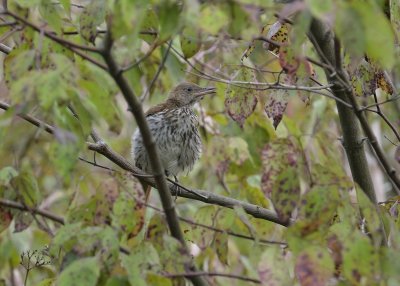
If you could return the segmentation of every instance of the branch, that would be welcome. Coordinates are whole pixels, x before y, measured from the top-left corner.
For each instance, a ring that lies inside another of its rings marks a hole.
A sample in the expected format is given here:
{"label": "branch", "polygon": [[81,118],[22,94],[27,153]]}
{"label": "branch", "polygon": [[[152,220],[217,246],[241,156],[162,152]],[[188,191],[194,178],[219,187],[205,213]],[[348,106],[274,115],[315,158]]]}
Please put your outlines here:
{"label": "branch", "polygon": [[60,224],[64,224],[64,220],[63,217],[58,216],[47,211],[34,208],[29,208],[26,206],[20,203],[4,199],[0,199],[0,205],[6,207],[16,209],[18,209],[22,211],[27,211],[31,213],[36,214],[49,219],[56,222]]}
{"label": "branch", "polygon": [[143,102],[151,91],[161,72],[164,67],[165,64],[167,59],[170,52],[171,47],[172,43],[172,39],[171,39],[168,44],[167,50],[166,50],[161,62],[158,68],[156,73],[153,78],[148,87],[142,96],[141,95],[140,101]]}
{"label": "branch", "polygon": [[376,92],[374,92],[373,97],[374,95],[374,100],[376,105],[376,109],[375,113],[379,115],[382,118],[392,131],[396,137],[399,143],[400,141],[400,135],[399,133],[393,124],[386,116],[381,109],[379,104],[378,103]]}
{"label": "branch", "polygon": [[[174,195],[204,202],[210,204],[218,205],[223,207],[232,208],[235,206],[241,206],[250,215],[257,218],[273,222],[283,226],[287,226],[286,222],[280,220],[274,212],[256,205],[226,197],[202,190],[191,190],[189,191],[172,183],[168,183],[168,188],[172,195]],[[132,173],[136,177],[144,181],[153,187],[157,188],[152,175],[145,174],[142,170],[133,166],[130,162],[110,148],[104,141],[97,137],[97,143],[87,143],[89,150],[93,150],[102,155],[123,169]],[[55,129],[56,128],[32,116],[24,114],[18,114],[18,116],[24,119],[37,127],[42,128],[48,133],[53,134]],[[0,109],[7,110],[12,107],[3,102],[0,102]],[[195,195],[197,193],[201,194],[202,196]],[[86,162],[88,160],[82,160]]]}
{"label": "branch", "polygon": [[74,48],[82,50],[96,53],[100,53],[99,49],[95,47],[91,47],[78,44],[64,39],[58,36],[51,32],[45,31],[41,28],[25,19],[14,13],[8,10],[7,10],[3,13],[12,17],[16,20],[22,23],[40,33],[43,32],[44,35],[54,41],[66,47],[70,48]]}
{"label": "branch", "polygon": [[[47,132],[51,134],[54,134],[55,129],[56,128],[32,116],[25,114],[21,113],[17,113],[17,117],[18,116],[29,122],[37,127],[42,128]],[[0,103],[0,109],[7,110],[11,108],[7,103],[1,102]]]}
{"label": "branch", "polygon": [[[168,183],[167,185],[171,194],[175,196],[183,197],[204,202],[210,204],[218,205],[223,207],[232,208],[235,206],[241,206],[248,214],[253,216],[253,217],[262,219],[276,223],[283,226],[288,226],[288,223],[281,220],[278,217],[274,212],[256,205],[241,201],[202,190],[186,190],[177,186],[172,183]],[[155,180],[151,177],[147,176],[144,172],[134,166],[123,157],[112,150],[108,145],[103,142],[97,143],[87,143],[89,150],[95,151],[101,154],[123,169],[130,172],[135,176],[146,182],[148,184],[156,188]],[[200,196],[195,194],[200,194]]]}
{"label": "branch", "polygon": [[[197,226],[220,233],[225,233],[231,236],[233,236],[244,239],[255,241],[257,240],[257,242],[270,245],[271,244],[286,246],[287,246],[287,243],[278,241],[269,240],[261,239],[257,239],[251,236],[233,232],[228,230],[221,229],[211,226],[207,225],[179,216],[178,217],[179,219],[184,222],[191,225]],[[165,213],[160,209],[147,203],[143,202],[148,207],[154,210],[163,214]]]}
{"label": "branch", "polygon": [[261,281],[257,279],[247,277],[239,275],[214,272],[184,272],[186,273],[168,274],[163,274],[163,276],[168,278],[185,277],[205,276],[216,276],[234,279],[250,282],[258,284],[261,284]]}
{"label": "branch", "polygon": [[[375,192],[366,157],[356,114],[353,109],[345,107],[341,104],[337,103],[337,107],[339,115],[340,123],[342,129],[344,145],[347,156],[354,181],[357,182],[365,193],[375,205],[376,201]],[[335,54],[334,38],[333,33],[327,25],[313,18],[308,35],[320,58],[328,67],[324,68],[327,79],[329,83],[333,84],[331,90],[336,97],[355,107],[349,99],[351,95],[351,89],[349,84],[345,79],[345,73],[341,66],[338,66],[337,61]],[[334,66],[338,67],[335,70]]]}
{"label": "branch", "polygon": [[[18,209],[22,211],[27,211],[33,214],[36,214],[49,219],[63,225],[65,224],[65,222],[64,218],[56,215],[47,211],[38,209],[36,208],[29,208],[26,206],[20,203],[4,199],[0,199],[0,206],[8,207],[9,208]],[[119,247],[119,250],[123,253],[127,255],[131,254],[130,253],[127,249],[123,247]]]}
{"label": "branch", "polygon": [[[12,201],[4,199],[0,199],[0,205],[6,207],[16,209],[23,211],[28,211],[35,214],[45,217],[60,224],[64,225],[65,223],[63,218],[47,211],[34,208],[29,208],[19,203]],[[179,277],[209,276],[217,276],[230,278],[257,283],[261,283],[259,280],[237,275],[212,272],[189,272],[191,273],[175,274],[164,274],[163,276],[170,278]],[[129,255],[131,253],[123,247],[120,247],[120,251],[125,254]],[[196,224],[203,227],[211,228],[210,227],[200,224]]]}
{"label": "branch", "polygon": [[[180,227],[178,218],[175,210],[174,203],[169,190],[162,166],[157,147],[151,133],[148,125],[141,105],[119,68],[111,53],[113,41],[110,32],[105,35],[104,47],[102,51],[102,55],[109,69],[109,73],[118,86],[128,105],[130,110],[134,116],[143,139],[143,142],[147,152],[150,162],[151,169],[153,169],[155,181],[160,198],[162,206],[165,212],[167,223],[173,237],[180,241],[185,250],[186,253],[189,253],[182,231]],[[196,286],[203,285],[207,285],[206,281],[200,277],[187,277]],[[196,268],[193,262],[189,262],[187,266],[191,271],[196,271]]]}
{"label": "branch", "polygon": [[[82,50],[94,52],[99,53],[98,49],[93,47],[83,46],[69,41],[59,37],[52,33],[43,30],[39,27],[30,22],[23,18],[7,10],[3,12],[8,15],[30,27],[36,31],[43,34],[54,41],[67,48],[79,56],[88,61],[94,64],[104,70],[107,70],[107,67],[103,64],[99,62],[95,59],[89,56],[82,52]],[[0,43],[0,51],[6,54],[10,54],[11,50],[10,48]]]}
{"label": "branch", "polygon": [[136,61],[126,66],[121,68],[119,71],[119,73],[122,73],[127,71],[138,65],[150,56],[158,46],[156,42],[154,42],[150,47],[148,51],[140,58]]}
{"label": "branch", "polygon": [[[376,204],[376,200],[372,182],[364,152],[360,137],[358,125],[354,121],[354,117],[357,117],[365,134],[367,137],[375,154],[383,169],[390,179],[396,192],[399,193],[400,187],[400,180],[396,173],[396,171],[389,163],[383,151],[379,145],[377,138],[370,127],[363,111],[359,106],[356,100],[352,89],[345,72],[342,68],[337,67],[335,76],[327,79],[336,85],[331,90],[336,90],[340,89],[343,91],[336,91],[338,97],[342,97],[347,99],[353,107],[355,112],[351,111],[345,114],[338,108],[345,141],[345,145],[354,179],[361,186],[363,190],[372,201]],[[334,61],[334,54],[332,41],[326,40],[326,33],[333,33],[321,22],[314,19],[311,26],[311,32],[321,47],[316,50],[323,54],[322,58],[327,58],[332,64]],[[352,153],[356,153],[356,156],[352,156]]]}

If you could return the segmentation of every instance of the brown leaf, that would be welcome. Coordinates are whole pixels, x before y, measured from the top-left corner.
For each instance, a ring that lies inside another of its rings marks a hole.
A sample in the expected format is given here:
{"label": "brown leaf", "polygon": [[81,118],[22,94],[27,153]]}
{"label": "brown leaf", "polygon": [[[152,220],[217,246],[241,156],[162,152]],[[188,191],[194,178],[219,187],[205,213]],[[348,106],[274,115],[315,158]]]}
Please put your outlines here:
{"label": "brown leaf", "polygon": [[333,272],[333,264],[330,258],[328,253],[322,249],[316,247],[312,247],[303,251],[297,258],[295,269],[296,275],[299,281],[301,286],[325,286],[329,280],[332,276]]}
{"label": "brown leaf", "polygon": [[0,233],[7,228],[10,224],[13,218],[12,214],[11,213],[8,209],[1,206],[0,207]]}
{"label": "brown leaf", "polygon": [[26,212],[18,212],[16,216],[14,216],[14,233],[16,233],[21,232],[28,228],[33,221],[34,219],[32,215],[30,213]]}
{"label": "brown leaf", "polygon": [[[233,85],[229,85],[226,91],[226,96],[225,105],[228,115],[242,127],[243,127],[245,120],[252,114],[256,107],[258,101],[256,95],[256,90],[250,88],[244,87],[240,87]],[[238,72],[237,80],[240,80],[248,82],[255,81],[255,76],[254,71],[250,71],[244,68]]]}
{"label": "brown leaf", "polygon": [[271,196],[275,179],[276,179],[280,172],[284,170],[288,167],[296,167],[298,159],[298,149],[294,142],[288,138],[277,138],[266,145],[262,151],[261,156],[262,161],[263,165],[263,174],[261,184],[262,189],[265,194],[269,197]]}
{"label": "brown leaf", "polygon": [[261,188],[265,195],[270,198],[279,217],[283,220],[287,220],[291,217],[292,213],[297,206],[299,201],[300,189],[298,174],[298,149],[290,139],[286,138],[280,138],[271,142],[265,146],[261,154],[263,166],[263,173],[261,181]]}
{"label": "brown leaf", "polygon": [[288,103],[289,95],[288,91],[283,89],[278,89],[268,95],[268,98],[266,103],[264,109],[268,117],[272,119],[275,130],[281,121],[286,108]]}

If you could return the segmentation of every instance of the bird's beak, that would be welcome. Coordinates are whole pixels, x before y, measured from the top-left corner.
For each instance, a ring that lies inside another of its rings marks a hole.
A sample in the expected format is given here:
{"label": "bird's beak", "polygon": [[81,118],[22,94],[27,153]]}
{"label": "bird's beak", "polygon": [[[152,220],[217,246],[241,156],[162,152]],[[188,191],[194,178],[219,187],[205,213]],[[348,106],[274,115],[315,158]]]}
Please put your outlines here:
{"label": "bird's beak", "polygon": [[216,92],[216,88],[214,87],[207,87],[205,88],[204,88],[200,91],[196,93],[196,97],[201,97],[208,94],[215,94]]}

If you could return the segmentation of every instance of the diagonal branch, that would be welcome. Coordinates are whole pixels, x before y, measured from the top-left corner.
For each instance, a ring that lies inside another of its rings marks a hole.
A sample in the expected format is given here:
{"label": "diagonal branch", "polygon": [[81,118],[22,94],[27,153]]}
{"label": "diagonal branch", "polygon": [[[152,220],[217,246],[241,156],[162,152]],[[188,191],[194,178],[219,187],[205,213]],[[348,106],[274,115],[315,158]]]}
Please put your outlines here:
{"label": "diagonal branch", "polygon": [[336,96],[352,104],[353,110],[345,109],[341,106],[337,105],[344,138],[344,143],[354,179],[368,196],[372,202],[376,203],[376,199],[371,177],[369,172],[358,124],[355,119],[357,118],[378,160],[389,178],[391,179],[394,188],[399,194],[400,186],[400,179],[397,175],[395,169],[391,166],[378,142],[377,138],[371,129],[363,111],[364,109],[359,106],[356,100],[345,73],[341,66],[334,63],[341,60],[335,54],[335,43],[338,47],[338,43],[333,41],[333,34],[325,24],[317,20],[313,19],[310,30],[311,39],[319,55],[326,63],[336,67],[333,75],[330,70],[325,70],[328,80],[335,85],[331,88]]}
{"label": "diagonal branch", "polygon": [[8,10],[7,10],[3,13],[12,17],[19,22],[20,22],[40,33],[43,32],[44,35],[54,41],[64,46],[69,48],[73,48],[91,52],[98,53],[100,52],[98,48],[81,45],[64,39],[58,36],[51,32],[45,31],[43,31],[43,29],[20,16]]}
{"label": "diagonal branch", "polygon": [[[189,191],[169,182],[168,187],[172,195],[174,195],[204,202],[210,204],[218,205],[223,207],[232,208],[235,206],[241,206],[250,215],[257,218],[273,222],[283,226],[287,226],[286,222],[281,221],[275,213],[269,210],[256,205],[226,197],[202,190]],[[142,171],[134,166],[122,156],[115,152],[95,133],[94,133],[97,143],[87,143],[89,149],[98,152],[121,168],[130,172],[135,176],[156,188],[157,187],[153,178],[153,176],[146,174]],[[18,116],[51,134],[55,132],[55,127],[52,126],[32,116],[20,113]],[[7,110],[12,107],[4,102],[0,102],[0,109]],[[200,193],[202,196],[195,195],[194,193]]]}
{"label": "diagonal branch", "polygon": [[[105,35],[104,47],[102,51],[102,55],[108,67],[110,76],[114,79],[130,109],[135,118],[142,136],[144,145],[148,154],[151,168],[154,173],[154,178],[160,198],[162,206],[165,212],[167,223],[173,237],[180,241],[185,250],[186,253],[189,253],[179,222],[175,209],[173,200],[167,184],[156,145],[149,128],[141,105],[134,93],[132,89],[129,85],[111,53],[113,41],[110,32]],[[208,284],[202,277],[187,277],[195,286]],[[191,271],[197,271],[193,262],[189,262],[187,266]]]}
{"label": "diagonal branch", "polygon": [[23,211],[28,211],[32,213],[32,214],[36,214],[49,219],[56,222],[60,224],[64,224],[64,218],[56,215],[48,211],[35,208],[29,208],[25,205],[17,202],[8,200],[6,199],[1,199],[0,197],[0,206],[16,209]]}
{"label": "diagonal branch", "polygon": [[[353,178],[359,185],[372,202],[376,204],[376,199],[375,192],[368,166],[362,138],[356,114],[353,109],[348,108],[337,102],[337,108],[343,135],[343,142]],[[331,88],[334,95],[354,107],[353,103],[350,100],[351,91],[347,88],[351,85],[343,79],[345,74],[339,63],[340,57],[336,58],[334,38],[333,32],[325,24],[313,18],[308,35],[318,54],[322,61],[330,67],[324,69],[328,82],[334,85]]]}

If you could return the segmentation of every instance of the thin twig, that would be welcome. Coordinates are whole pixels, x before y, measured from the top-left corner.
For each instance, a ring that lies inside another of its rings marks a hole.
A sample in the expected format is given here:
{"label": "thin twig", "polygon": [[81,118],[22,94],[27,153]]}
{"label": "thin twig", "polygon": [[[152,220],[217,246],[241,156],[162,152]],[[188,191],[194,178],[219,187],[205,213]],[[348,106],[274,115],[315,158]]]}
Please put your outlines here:
{"label": "thin twig", "polygon": [[399,99],[400,99],[400,96],[396,96],[394,97],[393,97],[389,99],[385,100],[381,102],[376,102],[372,104],[368,105],[364,107],[360,107],[360,111],[366,110],[372,107],[379,106],[377,105],[382,105],[387,103],[395,101]]}
{"label": "thin twig", "polygon": [[157,70],[157,71],[149,85],[144,93],[140,98],[140,101],[143,102],[145,102],[144,101],[150,93],[156,82],[162,70],[163,69],[167,59],[170,52],[171,47],[172,43],[172,39],[171,39],[168,44],[167,50],[166,50],[161,62]]}
{"label": "thin twig", "polygon": [[36,208],[29,208],[20,203],[12,201],[5,199],[0,199],[0,204],[1,206],[15,209],[18,209],[22,211],[27,211],[41,216],[47,218],[60,224],[64,224],[64,220],[63,218],[45,210],[41,210]]}
{"label": "thin twig", "polygon": [[204,276],[216,276],[234,279],[250,282],[258,284],[261,284],[261,281],[257,279],[252,278],[239,275],[223,273],[215,272],[184,272],[186,273],[167,274],[163,274],[164,277],[172,278],[181,277],[185,277]]}
{"label": "thin twig", "polygon": [[124,67],[120,68],[118,72],[121,73],[125,72],[133,68],[133,67],[137,66],[149,57],[154,51],[158,46],[158,45],[155,41],[150,47],[148,51],[140,58],[134,62]]}
{"label": "thin twig", "polygon": [[[231,236],[233,236],[244,239],[255,241],[256,239],[254,237],[242,234],[237,233],[227,230],[220,229],[215,227],[196,222],[190,219],[185,218],[181,216],[177,217],[182,221],[187,223],[191,225],[197,226],[214,231],[215,232],[221,233],[225,233]],[[267,245],[273,244],[285,246],[287,246],[287,243],[278,241],[267,240],[263,239],[256,240],[260,243],[269,244]],[[147,204],[146,205],[146,206],[158,212],[163,213],[164,213],[162,210],[154,206]]]}
{"label": "thin twig", "polygon": [[[78,49],[91,52],[98,53],[100,52],[98,48],[81,45],[64,39],[58,36],[53,33],[46,31],[44,31],[44,35],[54,41],[66,47]],[[12,17],[16,20],[22,23],[40,33],[42,29],[38,26],[34,24],[14,13],[8,10],[7,9],[4,13]]]}

